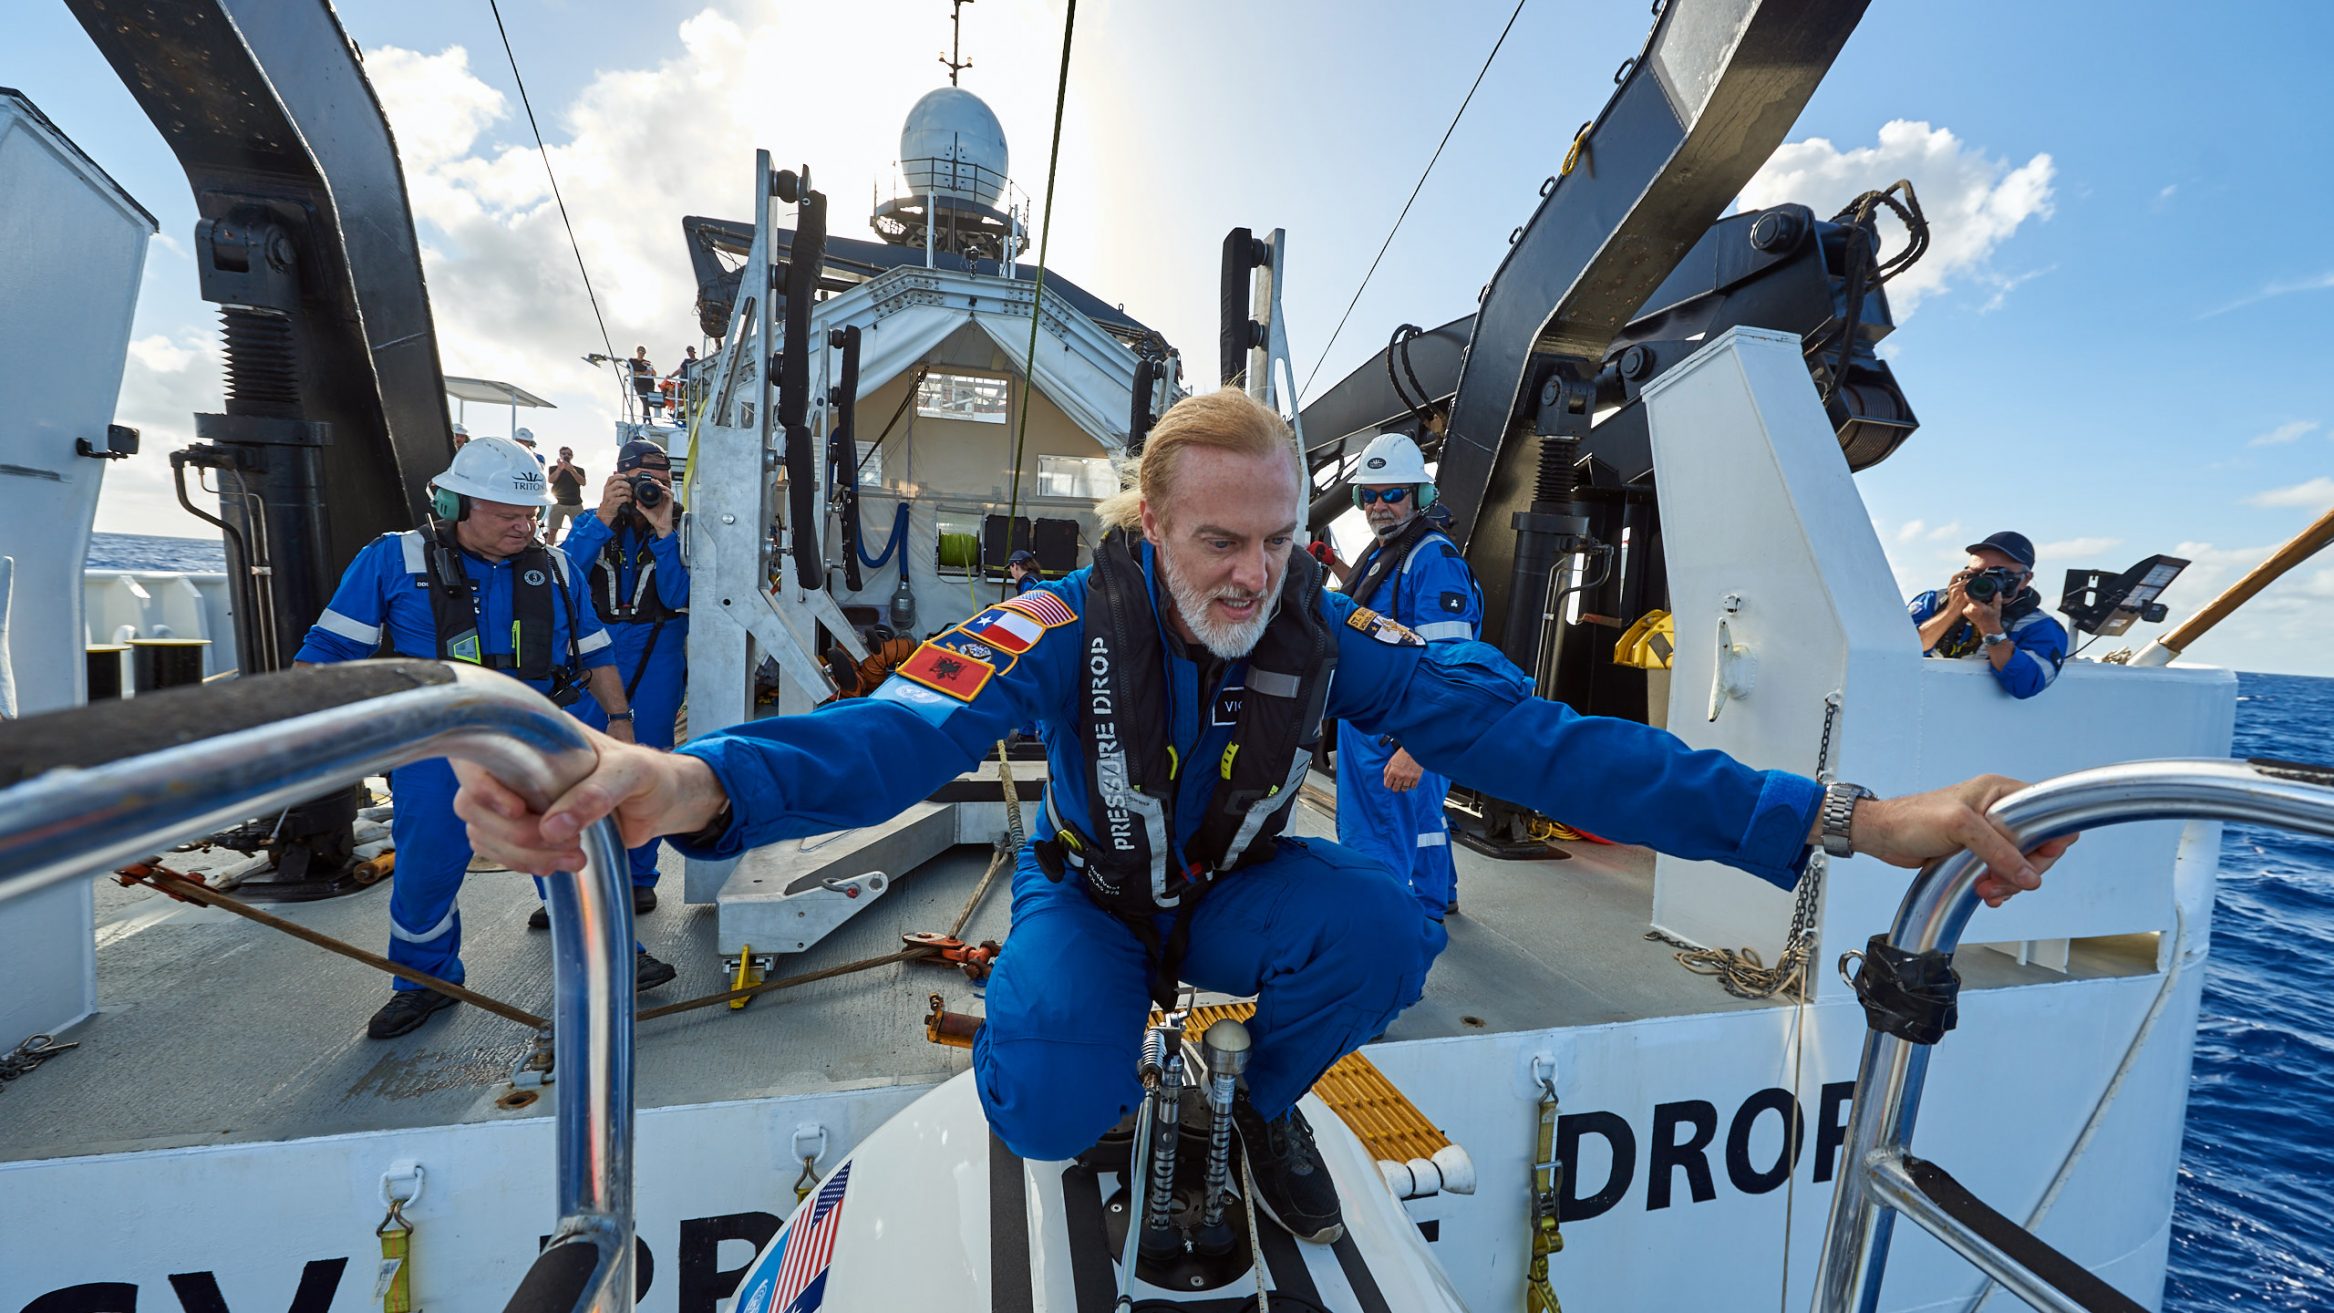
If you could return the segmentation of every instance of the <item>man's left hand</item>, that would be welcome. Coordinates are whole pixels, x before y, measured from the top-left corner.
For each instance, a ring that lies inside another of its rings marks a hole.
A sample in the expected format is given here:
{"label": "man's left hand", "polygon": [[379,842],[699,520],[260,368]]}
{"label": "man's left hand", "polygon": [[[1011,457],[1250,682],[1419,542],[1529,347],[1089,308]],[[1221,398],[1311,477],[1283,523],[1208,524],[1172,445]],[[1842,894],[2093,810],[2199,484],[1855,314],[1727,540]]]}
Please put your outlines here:
{"label": "man's left hand", "polygon": [[1422,767],[1405,749],[1397,748],[1386,764],[1383,773],[1383,782],[1389,791],[1397,793],[1407,792],[1418,784],[1422,774]]}
{"label": "man's left hand", "polygon": [[2077,840],[2074,834],[2051,840],[2022,855],[2009,829],[1985,813],[2002,798],[2026,786],[2024,782],[1990,774],[1930,792],[1891,799],[1867,799],[1856,805],[1849,837],[1857,854],[1868,854],[1894,866],[1915,868],[1967,848],[1987,864],[1975,890],[1990,907],[1999,907],[2018,892],[2039,888],[2042,873]]}
{"label": "man's left hand", "polygon": [[1978,630],[1981,635],[2002,632],[2002,608],[1999,600],[1986,604],[1971,599],[1963,604],[1962,613]]}
{"label": "man's left hand", "polygon": [[635,501],[634,508],[659,538],[666,536],[672,531],[675,503],[668,488],[666,496],[660,499],[654,507],[645,506]]}

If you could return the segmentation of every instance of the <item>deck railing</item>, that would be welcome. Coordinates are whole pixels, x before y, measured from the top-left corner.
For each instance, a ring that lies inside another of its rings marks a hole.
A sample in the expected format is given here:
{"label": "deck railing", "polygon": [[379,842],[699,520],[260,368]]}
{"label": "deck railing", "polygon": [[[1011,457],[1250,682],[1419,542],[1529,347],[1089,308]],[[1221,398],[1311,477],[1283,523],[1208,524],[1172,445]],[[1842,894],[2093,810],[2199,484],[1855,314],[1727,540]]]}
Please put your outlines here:
{"label": "deck railing", "polygon": [[[1979,901],[1974,889],[1983,863],[1965,851],[1925,869],[1911,884],[1889,935],[1873,939],[1852,982],[1872,1019],[1858,1074],[1841,1179],[1833,1200],[1814,1307],[1818,1313],[1873,1313],[1879,1306],[1894,1219],[1902,1214],[2034,1307],[2060,1313],[2139,1310],[2142,1306],[1971,1194],[1943,1168],[1913,1156],[1910,1146],[1932,1046],[1951,1025],[1958,984],[1950,960]],[[2283,828],[2334,838],[2334,768],[2271,761],[2171,760],[2131,763],[2077,772],[2027,788],[2002,800],[1991,811],[2028,848],[2070,832],[2147,820],[2217,820]]]}
{"label": "deck railing", "polygon": [[[189,839],[421,759],[449,757],[480,763],[538,807],[549,803],[592,769],[595,755],[579,724],[532,690],[498,673],[431,662],[376,661],[254,677],[43,715],[0,726],[0,902],[70,879],[96,877]],[[604,820],[584,831],[585,871],[549,879],[555,991],[558,1226],[507,1309],[514,1313],[628,1313],[633,1307],[633,1071],[634,951],[627,865],[615,826]]]}

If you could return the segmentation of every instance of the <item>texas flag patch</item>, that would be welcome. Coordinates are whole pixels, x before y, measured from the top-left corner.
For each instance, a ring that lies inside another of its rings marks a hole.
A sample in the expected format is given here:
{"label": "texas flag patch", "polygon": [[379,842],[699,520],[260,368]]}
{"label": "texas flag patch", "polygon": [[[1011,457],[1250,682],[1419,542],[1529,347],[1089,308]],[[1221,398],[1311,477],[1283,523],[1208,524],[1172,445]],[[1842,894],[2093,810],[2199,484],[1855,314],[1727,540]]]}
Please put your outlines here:
{"label": "texas flag patch", "polygon": [[964,702],[971,702],[997,672],[994,665],[963,652],[927,641],[893,672],[927,688]]}
{"label": "texas flag patch", "polygon": [[981,643],[1016,656],[1027,651],[1042,635],[1047,626],[1022,611],[995,607],[981,613],[959,627],[960,632]]}

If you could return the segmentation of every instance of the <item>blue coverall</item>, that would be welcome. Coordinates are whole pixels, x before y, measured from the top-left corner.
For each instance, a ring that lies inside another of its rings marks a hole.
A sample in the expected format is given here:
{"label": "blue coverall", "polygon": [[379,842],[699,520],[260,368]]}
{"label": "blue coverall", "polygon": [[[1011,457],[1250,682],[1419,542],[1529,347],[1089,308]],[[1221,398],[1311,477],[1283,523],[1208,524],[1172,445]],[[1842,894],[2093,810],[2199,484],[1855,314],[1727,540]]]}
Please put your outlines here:
{"label": "blue coverall", "polygon": [[[1352,629],[1353,601],[1327,592],[1321,606],[1341,645],[1326,715],[1400,738],[1424,764],[1461,780],[1493,782],[1511,800],[1557,808],[1619,841],[1649,843],[1681,856],[1726,861],[1785,888],[1796,882],[1821,792],[1811,779],[1755,770],[1634,722],[1582,716],[1531,695],[1528,682],[1494,647],[1467,641],[1424,646],[1404,629]],[[873,695],[696,737],[677,751],[704,759],[729,795],[733,819],[709,844],[680,843],[689,855],[718,859],[781,839],[883,822],[973,766],[1012,725],[1039,721],[1050,757],[1047,809],[1090,834],[1086,750],[1077,727],[1086,669],[1078,622],[1049,627],[1018,652],[996,642],[995,607],[925,646],[954,663],[943,690],[896,672]],[[1226,875],[1194,912],[1183,978],[1208,989],[1257,996],[1254,1057],[1245,1075],[1256,1112],[1277,1119],[1337,1059],[1367,1041],[1416,1000],[1446,934],[1384,865],[1331,842],[1281,838],[1276,856]],[[1137,1103],[1141,1029],[1149,1006],[1147,957],[1132,932],[1091,900],[1078,880],[1049,881],[1025,845],[1014,875],[1012,929],[989,984],[987,1018],[972,1053],[979,1095],[993,1131],[1021,1157],[1058,1161],[1088,1147]],[[1198,664],[1162,622],[1169,732],[1183,762],[1217,762],[1233,731],[1224,695],[1202,700]],[[1175,841],[1190,842],[1219,773],[1191,768],[1180,777]],[[1044,586],[1074,614],[1087,605],[1088,570]],[[1232,663],[1223,684],[1245,674],[1245,663]]]}
{"label": "blue coverall", "polygon": [[[1440,920],[1457,902],[1456,874],[1444,806],[1450,779],[1423,767],[1416,786],[1396,794],[1384,784],[1384,769],[1400,745],[1392,735],[1368,732],[1341,721],[1337,736],[1338,839],[1345,846],[1380,861],[1405,882],[1432,918]],[[1410,547],[1404,557],[1359,604],[1401,623],[1430,643],[1476,639],[1483,614],[1480,590],[1454,542],[1440,530],[1428,530]],[[1353,567],[1356,580],[1385,545],[1375,542]]]}
{"label": "blue coverall", "polygon": [[[473,853],[465,828],[451,808],[457,780],[448,761],[438,757],[395,769],[389,779],[394,805],[390,830],[397,855],[390,902],[390,959],[459,985],[464,979],[457,895]],[[378,656],[384,643],[397,656],[437,660],[438,636],[429,594],[416,585],[426,574],[426,536],[411,531],[384,535],[363,548],[346,571],[329,606],[308,633],[295,661],[320,665]],[[479,607],[477,630],[483,654],[512,654],[514,561],[492,563],[465,552],[462,561]],[[581,586],[581,572],[566,570],[562,584],[569,600],[553,599],[553,663],[566,660],[570,616],[577,622],[579,656],[586,671],[612,663],[611,644]],[[422,988],[399,977],[392,988],[407,991]],[[549,692],[549,681],[525,681],[539,692]]]}
{"label": "blue coverall", "polygon": [[[619,678],[630,688],[636,741],[645,746],[670,750],[685,689],[688,618],[684,613],[659,622],[607,622]],[[677,505],[674,532],[662,536],[626,517],[612,531],[596,512],[578,518],[556,550],[567,555],[573,573],[589,590],[591,572],[611,539],[621,546],[621,557],[614,570],[618,598],[631,599],[638,581],[637,553],[645,538],[654,567],[651,585],[666,608],[685,611],[689,604],[689,575],[681,552]],[[628,852],[631,881],[635,887],[654,887],[659,877],[658,856],[663,840],[652,838]],[[589,699],[576,705],[574,714],[592,728],[605,731],[608,723],[604,711]]]}
{"label": "blue coverall", "polygon": [[[2004,630],[2015,651],[2006,664],[1991,670],[1999,686],[2014,698],[2025,699],[2037,695],[2057,677],[2067,657],[2070,637],[2060,623],[2038,607],[2004,619]],[[1986,658],[1984,648],[1972,622],[1965,619],[1955,626],[1925,655]],[[1916,626],[1934,618],[1949,596],[1943,589],[1920,592],[1908,602],[1908,613]]]}

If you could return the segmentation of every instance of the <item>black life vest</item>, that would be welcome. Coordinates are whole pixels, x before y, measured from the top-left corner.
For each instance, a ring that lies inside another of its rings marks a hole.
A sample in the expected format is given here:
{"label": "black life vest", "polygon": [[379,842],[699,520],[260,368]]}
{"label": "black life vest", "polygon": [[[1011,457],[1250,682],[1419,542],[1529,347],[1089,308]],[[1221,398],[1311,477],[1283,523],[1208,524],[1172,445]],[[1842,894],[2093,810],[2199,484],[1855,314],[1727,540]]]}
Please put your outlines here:
{"label": "black life vest", "polygon": [[[687,613],[666,605],[655,585],[656,565],[652,551],[653,530],[624,516],[595,560],[587,580],[595,607],[603,624],[650,623],[674,619]],[[634,585],[626,595],[619,588],[627,529],[635,529],[633,555],[635,570]],[[677,502],[674,507],[676,522],[681,510]]]}
{"label": "black life vest", "polygon": [[[405,532],[405,563],[430,598],[437,637],[436,659],[461,661],[508,673],[524,681],[548,681],[553,702],[567,706],[581,696],[583,676],[577,620],[568,590],[566,560],[537,541],[511,559],[513,586],[513,652],[484,653],[478,632],[480,607],[451,524],[433,520],[430,529]],[[568,644],[556,663],[553,649],[555,605],[566,611]]]}
{"label": "black life vest", "polygon": [[[1075,869],[1093,900],[1127,924],[1150,951],[1154,969],[1151,994],[1164,1007],[1171,1007],[1193,909],[1219,876],[1271,856],[1319,739],[1337,659],[1337,633],[1322,616],[1323,571],[1310,554],[1292,546],[1278,606],[1247,661],[1246,687],[1231,739],[1213,769],[1220,776],[1192,842],[1179,853],[1174,842],[1180,764],[1169,742],[1165,654],[1146,574],[1125,528],[1107,533],[1095,555],[1082,631],[1080,726],[1087,761],[1088,833],[1080,832],[1050,807],[1058,836],[1037,843],[1038,860],[1054,878]],[[1176,914],[1172,930],[1163,942],[1152,919],[1162,911]]]}

